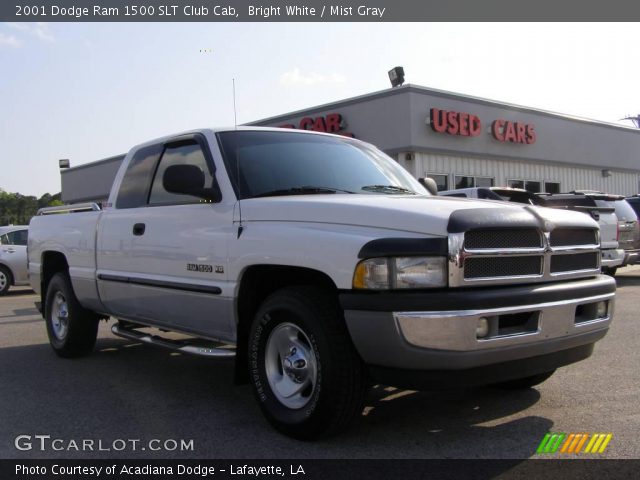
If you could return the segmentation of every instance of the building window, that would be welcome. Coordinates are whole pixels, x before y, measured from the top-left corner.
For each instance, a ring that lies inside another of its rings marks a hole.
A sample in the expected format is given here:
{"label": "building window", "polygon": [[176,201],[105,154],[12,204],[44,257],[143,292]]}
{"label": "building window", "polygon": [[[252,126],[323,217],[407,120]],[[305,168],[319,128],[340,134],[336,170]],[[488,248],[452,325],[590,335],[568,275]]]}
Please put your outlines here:
{"label": "building window", "polygon": [[490,187],[494,186],[494,178],[490,177],[475,177],[475,186],[478,187]]}
{"label": "building window", "polygon": [[[532,193],[537,193],[542,192],[542,182],[535,180],[527,180],[511,179],[507,181],[507,185],[512,188],[517,188],[526,190]],[[559,189],[559,184],[556,184],[558,187]],[[554,182],[549,182],[552,184]]]}
{"label": "building window", "polygon": [[483,177],[465,176],[455,175],[455,188],[457,189],[477,187],[490,187],[494,185],[494,177]]}
{"label": "building window", "polygon": [[427,174],[427,177],[432,179],[436,182],[438,191],[442,191],[450,189],[449,188],[448,175],[446,174]]}
{"label": "building window", "polygon": [[560,193],[560,183],[558,182],[550,182],[544,181],[545,189],[544,191],[547,193],[554,194]]}
{"label": "building window", "polygon": [[532,193],[538,193],[542,191],[541,188],[541,182],[539,181],[528,181],[528,179],[525,183],[525,190],[526,190]]}
{"label": "building window", "polygon": [[474,177],[470,176],[457,176],[456,174],[455,179],[455,188],[457,189],[466,188],[470,188],[474,186]]}

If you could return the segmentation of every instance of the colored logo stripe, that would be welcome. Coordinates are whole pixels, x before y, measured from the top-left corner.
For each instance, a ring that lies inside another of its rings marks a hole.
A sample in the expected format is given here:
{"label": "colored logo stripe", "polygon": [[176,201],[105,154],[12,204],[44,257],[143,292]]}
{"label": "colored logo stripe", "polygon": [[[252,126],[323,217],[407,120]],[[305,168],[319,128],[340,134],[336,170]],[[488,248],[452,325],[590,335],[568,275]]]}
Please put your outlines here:
{"label": "colored logo stripe", "polygon": [[542,454],[548,454],[561,453],[566,454],[593,453],[603,453],[607,447],[612,438],[612,433],[570,433],[572,434],[548,432],[544,437],[538,447],[535,453]]}
{"label": "colored logo stripe", "polygon": [[540,444],[537,450],[537,453],[544,453],[546,454],[551,453],[555,453],[559,447],[562,441],[566,435],[565,433],[547,433]]}
{"label": "colored logo stripe", "polygon": [[611,433],[601,433],[597,434],[594,434],[585,449],[585,453],[603,453],[606,448],[612,437]]}

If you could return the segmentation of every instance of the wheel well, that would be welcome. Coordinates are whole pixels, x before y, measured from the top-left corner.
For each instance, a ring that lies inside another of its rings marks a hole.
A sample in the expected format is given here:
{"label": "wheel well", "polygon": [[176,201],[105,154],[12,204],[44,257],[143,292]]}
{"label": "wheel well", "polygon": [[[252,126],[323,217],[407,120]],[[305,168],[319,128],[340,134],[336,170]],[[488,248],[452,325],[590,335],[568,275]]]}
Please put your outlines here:
{"label": "wheel well", "polygon": [[43,315],[44,317],[45,307],[46,294],[49,282],[54,275],[59,272],[68,272],[68,265],[65,255],[59,252],[49,251],[51,252],[44,252],[42,256],[41,296],[41,302]]}
{"label": "wheel well", "polygon": [[256,265],[248,268],[242,275],[236,301],[236,307],[238,322],[237,327],[235,377],[236,383],[248,383],[247,356],[248,335],[254,315],[261,304],[270,294],[286,286],[303,285],[311,285],[337,294],[337,287],[331,278],[322,272],[302,267],[271,265]]}
{"label": "wheel well", "polygon": [[4,267],[4,269],[6,269],[9,275],[9,284],[12,285],[14,284],[14,278],[13,273],[10,267],[9,266],[2,263],[0,263],[0,267]]}

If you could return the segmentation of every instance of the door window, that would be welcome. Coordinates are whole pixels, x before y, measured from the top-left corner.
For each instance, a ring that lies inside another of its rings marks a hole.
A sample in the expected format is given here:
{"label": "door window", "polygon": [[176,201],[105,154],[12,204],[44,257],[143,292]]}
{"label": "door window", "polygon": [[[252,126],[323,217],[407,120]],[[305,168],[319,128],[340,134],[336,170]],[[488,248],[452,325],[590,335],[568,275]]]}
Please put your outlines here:
{"label": "door window", "polygon": [[7,234],[9,245],[27,246],[28,232],[25,228],[24,230],[20,230],[12,232]]}
{"label": "door window", "polygon": [[166,191],[163,185],[163,175],[167,168],[174,165],[194,165],[201,169],[205,177],[205,188],[213,187],[213,177],[202,150],[198,142],[194,142],[182,143],[176,146],[168,146],[165,150],[159,164],[152,184],[149,202],[150,205],[157,205],[195,203],[203,202],[200,198],[188,195],[176,194]]}

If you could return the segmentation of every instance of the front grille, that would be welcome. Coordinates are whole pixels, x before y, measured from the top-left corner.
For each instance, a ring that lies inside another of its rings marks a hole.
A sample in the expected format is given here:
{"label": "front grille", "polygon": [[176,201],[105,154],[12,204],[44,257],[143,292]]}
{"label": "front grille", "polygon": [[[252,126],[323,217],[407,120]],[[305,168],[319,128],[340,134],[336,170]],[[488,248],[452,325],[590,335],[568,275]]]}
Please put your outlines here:
{"label": "front grille", "polygon": [[598,268],[599,256],[599,252],[586,252],[588,253],[570,254],[560,254],[552,256],[551,261],[551,273],[555,273],[585,270],[592,270]]}
{"label": "front grille", "polygon": [[597,236],[597,231],[593,229],[565,228],[560,228],[553,230],[550,234],[550,243],[552,247],[559,247],[583,245],[594,245],[598,243]]}
{"label": "front grille", "polygon": [[482,230],[474,230],[466,232],[464,246],[466,250],[483,249],[525,248],[538,248],[542,247],[542,237],[538,229],[504,229]]}
{"label": "front grille", "polygon": [[476,279],[496,277],[521,276],[532,275],[540,275],[542,272],[543,256],[515,256],[511,257],[471,257],[466,259],[464,263],[464,279]]}
{"label": "front grille", "polygon": [[559,278],[579,278],[598,273],[600,262],[599,238],[597,229],[586,226],[560,226],[547,234],[535,228],[485,228],[450,234],[450,247],[455,246],[456,255],[449,255],[449,285],[453,287],[460,286],[477,286],[491,284],[514,284],[546,282],[555,281]]}

